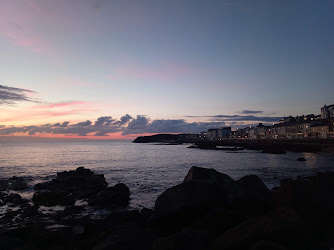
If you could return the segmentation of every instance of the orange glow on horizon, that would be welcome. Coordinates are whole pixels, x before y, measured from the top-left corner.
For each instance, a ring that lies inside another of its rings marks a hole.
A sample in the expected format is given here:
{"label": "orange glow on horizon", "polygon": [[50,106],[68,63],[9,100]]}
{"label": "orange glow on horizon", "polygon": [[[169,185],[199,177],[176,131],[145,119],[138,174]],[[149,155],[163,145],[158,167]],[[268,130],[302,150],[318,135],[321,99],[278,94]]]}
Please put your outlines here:
{"label": "orange glow on horizon", "polygon": [[122,132],[118,132],[116,133],[112,133],[107,136],[96,136],[92,135],[82,136],[75,135],[57,134],[41,134],[29,135],[26,133],[16,133],[9,135],[0,135],[0,137],[8,137],[13,136],[17,137],[38,138],[43,138],[64,139],[77,139],[98,140],[133,140],[140,136],[148,136],[153,135],[153,133],[137,134],[126,135],[122,135]]}

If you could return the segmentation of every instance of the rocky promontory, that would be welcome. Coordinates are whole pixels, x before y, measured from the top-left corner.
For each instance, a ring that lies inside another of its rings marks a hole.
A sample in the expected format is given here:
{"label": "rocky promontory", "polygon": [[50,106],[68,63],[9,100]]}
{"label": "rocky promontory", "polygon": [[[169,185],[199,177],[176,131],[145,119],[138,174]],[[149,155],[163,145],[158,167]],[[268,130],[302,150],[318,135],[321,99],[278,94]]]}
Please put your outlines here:
{"label": "rocky promontory", "polygon": [[[280,180],[280,186],[270,191],[258,176],[248,175],[236,180],[213,169],[192,167],[182,183],[168,189],[157,198],[154,209],[128,210],[127,206],[131,192],[127,186],[121,183],[108,187],[103,175],[94,174],[91,170],[83,168],[59,173],[55,179],[35,186],[35,194],[31,201],[23,198],[12,190],[28,188],[23,178],[12,178],[0,181],[0,206],[9,210],[0,217],[0,249],[129,249],[178,250],[253,249],[332,249],[334,245],[334,202],[332,198],[334,194],[334,172],[319,173],[314,176]],[[49,213],[43,213],[43,208],[61,205],[64,209]],[[103,216],[96,216],[96,211],[110,211]]]}

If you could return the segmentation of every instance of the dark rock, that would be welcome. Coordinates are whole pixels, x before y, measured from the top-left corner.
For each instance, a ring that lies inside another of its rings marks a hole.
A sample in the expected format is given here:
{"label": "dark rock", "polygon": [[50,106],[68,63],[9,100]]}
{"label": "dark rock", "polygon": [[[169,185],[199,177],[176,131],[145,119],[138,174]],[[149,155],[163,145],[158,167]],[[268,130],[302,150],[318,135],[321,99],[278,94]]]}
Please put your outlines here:
{"label": "dark rock", "polygon": [[139,223],[143,225],[146,225],[149,219],[154,213],[155,212],[151,209],[145,208],[143,208],[140,213],[140,216]]}
{"label": "dark rock", "polygon": [[8,180],[2,180],[4,179],[0,180],[0,191],[6,191],[8,186],[9,185]]}
{"label": "dark rock", "polygon": [[121,183],[106,189],[94,196],[89,199],[88,202],[89,205],[94,206],[111,209],[128,205],[129,201],[130,192],[128,187],[125,184]]}
{"label": "dark rock", "polygon": [[23,190],[27,188],[28,188],[28,186],[25,180],[23,179],[25,178],[19,177],[14,176],[10,178],[9,177],[8,182],[9,186],[8,187],[9,190]]}
{"label": "dark rock", "polygon": [[159,142],[164,142],[166,143],[173,142],[177,141],[178,137],[178,135],[170,134],[155,134],[157,135],[147,136],[141,136],[136,138],[133,142],[136,143],[142,143]]}
{"label": "dark rock", "polygon": [[[250,219],[224,232],[221,236],[217,238],[214,244],[214,249],[248,249],[260,240],[273,240],[276,242],[287,242],[290,244],[294,244],[291,242],[298,242],[300,249],[307,249],[302,245],[307,243],[305,237],[300,229],[302,226],[300,222],[300,217],[294,209],[286,207],[282,207],[261,216]],[[293,249],[298,249],[290,246]]]}
{"label": "dark rock", "polygon": [[21,248],[24,243],[21,239],[12,237],[0,236],[0,249],[2,250],[21,249]]}
{"label": "dark rock", "polygon": [[261,240],[254,244],[250,249],[251,250],[269,250],[267,249],[274,250],[288,250],[287,248],[277,243],[270,241]]}
{"label": "dark rock", "polygon": [[327,172],[323,173],[319,173],[315,176],[307,177],[304,178],[300,177],[293,181],[291,180],[287,182],[282,182],[281,185],[277,191],[275,197],[276,203],[281,205],[283,204],[295,207],[303,208],[307,207],[318,211],[318,213],[329,213],[334,210],[334,200],[328,197],[332,197],[334,193],[334,172]]}
{"label": "dark rock", "polygon": [[158,238],[153,244],[152,250],[198,250],[207,249],[211,241],[212,240],[210,236],[207,232],[199,231],[191,229],[186,229],[181,232],[177,232],[168,236],[164,237]]}
{"label": "dark rock", "polygon": [[207,231],[211,233],[214,237],[216,237],[221,234],[228,229],[237,225],[243,221],[248,218],[243,214],[232,210],[222,208],[217,207],[219,208],[215,208],[211,209],[193,223],[191,225],[192,228],[196,228],[198,230]]}
{"label": "dark rock", "polygon": [[[44,197],[47,199],[41,198],[34,198],[37,199],[38,203],[42,200],[47,200],[44,205],[47,204],[55,204],[55,202],[60,202],[59,205],[74,204],[75,200],[88,198],[93,195],[95,195],[105,189],[108,185],[103,175],[94,174],[91,170],[80,167],[73,171],[64,171],[57,174],[57,179],[54,179],[48,182],[36,184],[34,188],[36,190],[47,190],[49,193],[42,193],[40,197]],[[55,200],[50,202],[51,196],[54,196]],[[53,192],[55,194],[50,194]]]}
{"label": "dark rock", "polygon": [[299,157],[298,159],[297,157],[297,161],[305,161],[307,160],[303,157]]}
{"label": "dark rock", "polygon": [[283,148],[279,147],[270,147],[266,148],[266,149],[262,151],[262,153],[277,154],[286,154],[286,152]]}
{"label": "dark rock", "polygon": [[74,205],[75,201],[73,198],[69,197],[67,192],[55,191],[40,191],[35,193],[32,199],[32,200],[36,205],[41,206],[49,206],[64,205],[62,206]]}
{"label": "dark rock", "polygon": [[194,181],[194,180],[199,181],[212,181],[222,183],[226,183],[228,186],[236,182],[232,179],[232,178],[225,174],[223,174],[219,172],[214,169],[201,168],[201,167],[194,166],[192,167],[191,167],[183,182]]}
{"label": "dark rock", "polygon": [[199,148],[197,146],[191,145],[193,146],[189,146],[186,148]]}
{"label": "dark rock", "polygon": [[198,148],[203,149],[207,149],[216,150],[217,148],[215,143],[205,142],[200,143],[198,144]]}
{"label": "dark rock", "polygon": [[218,200],[223,200],[223,197],[219,191],[219,187],[214,183],[207,182],[201,181],[188,181],[168,189],[160,195],[157,199],[155,203],[155,212],[151,219],[155,220],[159,220],[166,219],[171,216],[190,211],[200,207],[206,206]]}
{"label": "dark rock", "polygon": [[16,205],[20,205],[28,202],[29,201],[24,199],[18,194],[10,193],[12,194],[9,194],[6,198],[5,196],[4,201],[7,203],[11,203]]}
{"label": "dark rock", "polygon": [[272,193],[266,186],[258,176],[254,175],[247,175],[238,180],[237,182],[239,186],[240,190],[239,196],[236,202],[236,204],[240,210],[245,211],[249,214],[260,214],[270,209],[273,205],[272,198]]}
{"label": "dark rock", "polygon": [[183,183],[168,189],[158,197],[155,203],[155,211],[149,221],[149,225],[159,225],[159,228],[169,231],[183,228],[186,225],[193,223],[198,218],[202,216],[208,210],[218,205],[224,207],[234,204],[239,198],[240,189],[237,183],[232,178],[213,169],[208,169],[196,167],[192,167],[185,178]]}
{"label": "dark rock", "polygon": [[114,229],[110,233],[104,233],[101,237],[97,239],[95,245],[91,248],[96,250],[101,249],[109,249],[126,250],[130,250],[134,249],[139,250],[143,250],[152,249],[152,244],[155,237],[154,233],[150,230],[143,228],[134,222],[127,222],[112,228]]}

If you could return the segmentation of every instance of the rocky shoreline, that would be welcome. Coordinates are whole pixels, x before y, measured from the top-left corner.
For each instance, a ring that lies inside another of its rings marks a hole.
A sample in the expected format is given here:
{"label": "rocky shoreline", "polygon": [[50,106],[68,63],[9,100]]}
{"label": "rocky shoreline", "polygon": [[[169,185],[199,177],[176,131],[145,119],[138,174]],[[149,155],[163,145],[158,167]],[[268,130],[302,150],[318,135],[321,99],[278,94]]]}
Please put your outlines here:
{"label": "rocky shoreline", "polygon": [[178,135],[170,134],[158,134],[150,136],[141,136],[136,138],[133,142],[136,143],[162,143],[170,145],[177,145],[186,143],[190,143],[195,144],[197,148],[202,149],[207,149],[222,150],[216,147],[221,146],[238,147],[250,150],[261,150],[271,152],[282,152],[286,151],[295,152],[310,152],[314,153],[321,152],[327,152],[334,153],[334,138],[324,139],[310,139],[306,138],[300,139],[235,139],[210,140],[206,140],[194,139],[189,140],[179,139]]}
{"label": "rocky shoreline", "polygon": [[[245,176],[237,180],[211,169],[192,167],[182,183],[168,189],[157,198],[154,210],[145,208],[140,211],[127,209],[131,191],[126,185],[121,183],[108,187],[103,175],[94,174],[91,170],[81,167],[75,170],[60,172],[55,179],[34,186],[35,193],[31,201],[23,198],[16,192],[28,188],[24,179],[16,177],[0,181],[0,207],[2,211],[0,218],[0,249],[136,249],[171,250],[250,249],[254,250],[267,249],[332,249],[334,245],[334,202],[332,198],[334,194],[334,172],[318,173],[317,175],[303,178],[281,180],[279,187],[269,190],[258,176],[252,175]],[[45,214],[45,208],[57,206],[63,209]]]}

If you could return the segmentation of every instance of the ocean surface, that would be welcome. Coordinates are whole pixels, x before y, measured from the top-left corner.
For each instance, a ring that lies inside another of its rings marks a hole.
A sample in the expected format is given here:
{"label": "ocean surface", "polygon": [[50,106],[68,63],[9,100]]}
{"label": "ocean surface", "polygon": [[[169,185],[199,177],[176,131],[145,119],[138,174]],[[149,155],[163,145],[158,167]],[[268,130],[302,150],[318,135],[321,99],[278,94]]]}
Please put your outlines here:
{"label": "ocean surface", "polygon": [[[191,166],[213,168],[236,179],[240,178],[245,175],[254,174],[259,176],[270,189],[279,185],[279,179],[291,177],[295,179],[298,175],[305,176],[314,174],[320,171],[334,171],[334,155],[327,153],[289,153],[282,155],[263,154],[259,151],[244,150],[236,152],[192,149],[185,145],[136,144],[128,141],[66,140],[49,140],[35,141],[13,140],[0,140],[0,178],[6,178],[14,176],[20,176],[26,178],[31,189],[22,194],[27,197],[33,193],[32,188],[37,183],[53,179],[58,171],[73,170],[81,166],[88,168],[97,173],[104,175],[110,186],[122,182],[129,186],[131,194],[130,208],[135,208],[139,209],[143,207],[153,208],[156,198],[166,189],[182,182]],[[304,157],[308,160],[302,163],[295,160],[299,157]]]}

